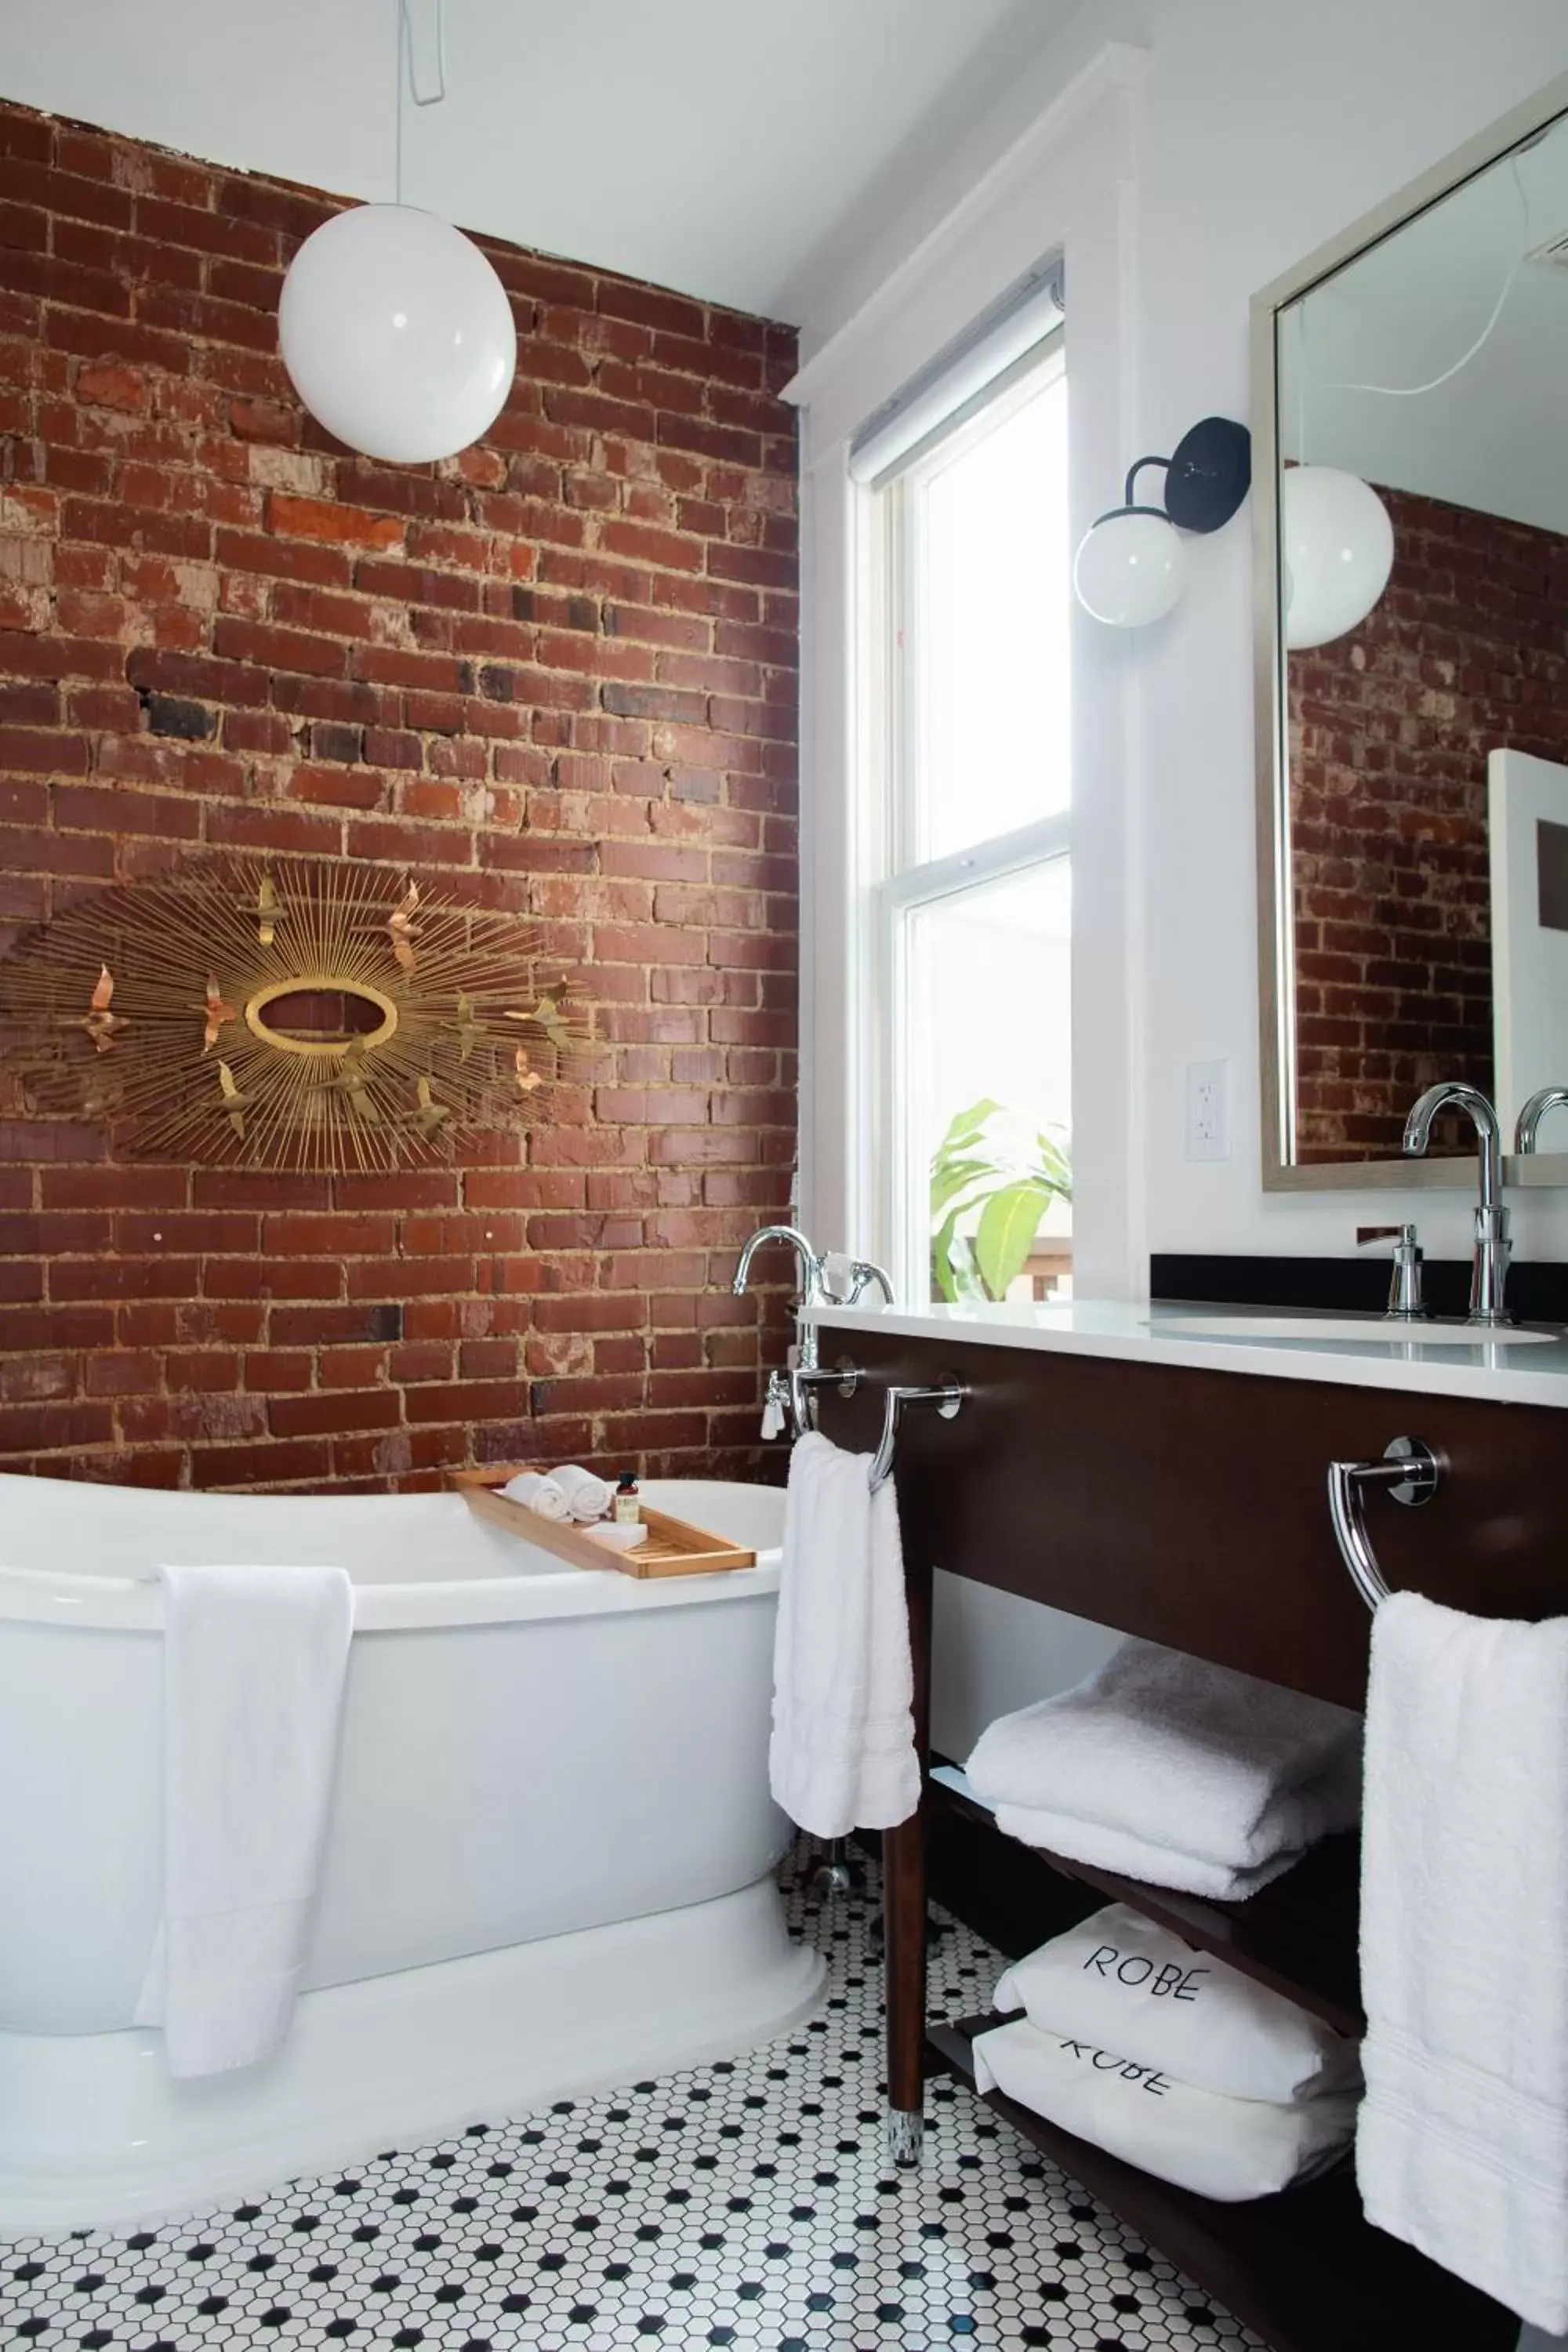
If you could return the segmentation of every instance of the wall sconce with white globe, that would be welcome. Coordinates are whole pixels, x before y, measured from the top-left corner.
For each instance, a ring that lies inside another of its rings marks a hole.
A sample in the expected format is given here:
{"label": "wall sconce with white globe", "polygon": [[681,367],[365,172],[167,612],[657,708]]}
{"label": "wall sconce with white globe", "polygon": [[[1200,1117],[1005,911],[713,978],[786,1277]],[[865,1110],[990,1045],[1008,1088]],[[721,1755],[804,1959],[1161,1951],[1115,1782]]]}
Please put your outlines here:
{"label": "wall sconce with white globe", "polygon": [[[1169,614],[1182,594],[1187,568],[1182,533],[1208,534],[1223,527],[1240,509],[1250,487],[1250,436],[1246,426],[1226,418],[1209,416],[1184,435],[1169,458],[1151,456],[1137,460],[1126,477],[1123,504],[1098,518],[1078,549],[1072,577],[1079,600],[1092,616],[1110,625],[1131,629],[1147,625]],[[1151,466],[1165,468],[1163,505],[1139,504],[1135,489],[1138,474]]]}
{"label": "wall sconce with white globe", "polygon": [[1286,647],[1302,651],[1331,642],[1356,628],[1374,608],[1387,586],[1394,553],[1393,523],[1375,490],[1360,476],[1334,467],[1303,465],[1288,467],[1281,477],[1280,554]]}
{"label": "wall sconce with white globe", "polygon": [[438,87],[426,97],[415,82],[408,0],[397,0],[397,112],[396,203],[359,205],[323,223],[300,247],[285,278],[279,306],[279,339],[285,367],[306,409],[329,433],[363,455],[396,464],[427,462],[454,456],[483,436],[505,405],[516,367],[517,332],[508,296],[492,265],[472,242],[444,219],[402,202],[402,120],[405,75],[416,106],[437,105],[446,95],[442,0],[437,0]]}

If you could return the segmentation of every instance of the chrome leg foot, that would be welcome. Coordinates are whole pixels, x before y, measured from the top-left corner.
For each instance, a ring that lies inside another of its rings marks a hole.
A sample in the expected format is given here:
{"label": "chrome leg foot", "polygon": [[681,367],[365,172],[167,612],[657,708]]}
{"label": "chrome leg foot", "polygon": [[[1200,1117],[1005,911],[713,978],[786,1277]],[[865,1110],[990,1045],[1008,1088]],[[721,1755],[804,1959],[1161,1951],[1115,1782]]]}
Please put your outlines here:
{"label": "chrome leg foot", "polygon": [[832,1841],[812,1872],[810,1883],[814,1892],[824,1901],[837,1900],[856,1892],[859,1885],[859,1874],[847,1856],[845,1841],[837,1839]]}
{"label": "chrome leg foot", "polygon": [[914,2168],[921,2163],[924,2116],[921,2113],[889,2109],[886,2117],[886,2141],[889,2161],[898,2168]]}

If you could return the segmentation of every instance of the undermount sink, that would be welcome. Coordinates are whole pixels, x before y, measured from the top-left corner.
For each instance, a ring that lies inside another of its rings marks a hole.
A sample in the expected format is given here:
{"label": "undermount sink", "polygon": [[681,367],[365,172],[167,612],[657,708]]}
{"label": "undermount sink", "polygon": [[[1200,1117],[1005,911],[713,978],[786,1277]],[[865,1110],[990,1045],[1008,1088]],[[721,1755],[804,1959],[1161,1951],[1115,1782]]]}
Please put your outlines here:
{"label": "undermount sink", "polygon": [[1386,1320],[1383,1318],[1216,1314],[1163,1318],[1151,1323],[1153,1335],[1230,1340],[1316,1341],[1321,1344],[1363,1344],[1454,1349],[1497,1345],[1511,1347],[1549,1341],[1557,1335],[1536,1329],[1511,1328],[1494,1328],[1431,1321]]}

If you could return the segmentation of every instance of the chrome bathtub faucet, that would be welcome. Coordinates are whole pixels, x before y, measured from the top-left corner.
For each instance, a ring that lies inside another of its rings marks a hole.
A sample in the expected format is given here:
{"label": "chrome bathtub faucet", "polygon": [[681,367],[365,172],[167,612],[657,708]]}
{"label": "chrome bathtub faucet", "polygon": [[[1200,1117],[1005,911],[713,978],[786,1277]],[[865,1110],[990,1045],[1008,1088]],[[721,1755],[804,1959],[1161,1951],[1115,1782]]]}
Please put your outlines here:
{"label": "chrome bathtub faucet", "polygon": [[[871,1284],[878,1284],[888,1305],[894,1303],[890,1277],[879,1265],[868,1260],[833,1261],[829,1253],[816,1251],[804,1231],[788,1224],[763,1227],[745,1243],[732,1283],[734,1296],[747,1291],[754,1255],[765,1244],[781,1241],[795,1250],[800,1309],[826,1304],[856,1306]],[[842,1373],[821,1371],[816,1325],[808,1323],[789,1352],[788,1367],[769,1371],[761,1433],[765,1440],[788,1433],[793,1441],[811,1429],[810,1390],[824,1380],[838,1383],[844,1394],[852,1392]],[[828,1287],[827,1270],[832,1262],[837,1277],[841,1264],[849,1287],[842,1297]]]}
{"label": "chrome bathtub faucet", "polygon": [[[820,1363],[816,1326],[807,1324],[797,1345],[791,1349],[788,1369],[771,1370],[767,1382],[762,1433],[766,1440],[784,1433],[786,1426],[792,1440],[810,1428],[805,1385],[800,1375],[815,1372]],[[752,1262],[758,1250],[768,1243],[782,1242],[793,1248],[796,1255],[799,1307],[809,1307],[826,1298],[823,1257],[799,1228],[785,1224],[763,1227],[751,1236],[743,1247],[731,1286],[735,1296],[743,1296],[748,1289]]]}
{"label": "chrome bathtub faucet", "polygon": [[1510,1213],[1502,1200],[1502,1134],[1497,1113],[1489,1099],[1478,1089],[1461,1082],[1445,1082],[1428,1088],[1417,1100],[1407,1118],[1403,1148],[1407,1156],[1423,1156],[1427,1149],[1432,1121],[1438,1111],[1450,1106],[1460,1109],[1470,1118],[1478,1136],[1479,1195],[1475,1215],[1473,1257],[1468,1322],[1488,1328],[1506,1327],[1515,1319],[1505,1309],[1506,1281],[1512,1247],[1510,1233]]}

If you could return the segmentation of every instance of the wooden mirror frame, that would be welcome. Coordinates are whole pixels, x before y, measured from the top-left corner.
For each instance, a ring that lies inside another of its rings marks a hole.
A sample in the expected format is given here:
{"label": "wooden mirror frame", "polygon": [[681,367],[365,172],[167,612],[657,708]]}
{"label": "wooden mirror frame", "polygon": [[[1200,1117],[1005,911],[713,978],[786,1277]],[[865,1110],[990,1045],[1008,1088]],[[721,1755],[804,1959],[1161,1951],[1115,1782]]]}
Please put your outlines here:
{"label": "wooden mirror frame", "polygon": [[[1266,1192],[1406,1188],[1474,1189],[1473,1155],[1449,1159],[1397,1157],[1299,1164],[1291,1157],[1295,1115],[1294,980],[1289,960],[1292,925],[1289,815],[1289,767],[1280,621],[1277,323],[1279,310],[1493,164],[1518,144],[1568,112],[1568,74],[1563,74],[1254,295],[1250,310],[1251,407],[1253,441],[1254,628],[1262,1184]],[[1568,1153],[1510,1156],[1504,1180],[1512,1185],[1568,1187]]]}

